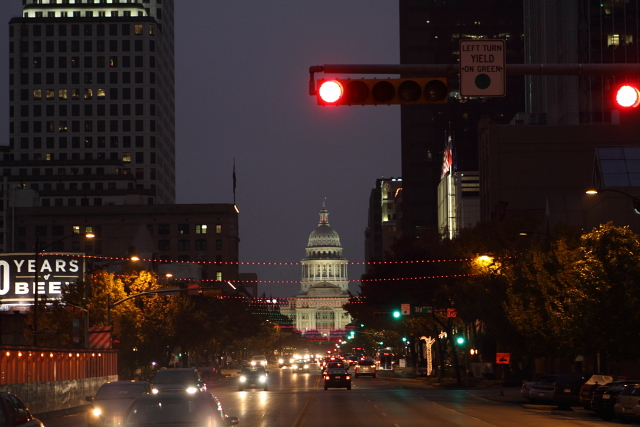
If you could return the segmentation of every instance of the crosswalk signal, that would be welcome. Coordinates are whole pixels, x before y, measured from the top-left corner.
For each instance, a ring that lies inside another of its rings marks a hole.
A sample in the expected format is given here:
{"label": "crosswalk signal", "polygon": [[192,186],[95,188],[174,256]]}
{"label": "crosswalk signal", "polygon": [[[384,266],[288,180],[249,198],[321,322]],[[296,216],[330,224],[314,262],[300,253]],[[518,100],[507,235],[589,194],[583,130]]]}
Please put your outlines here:
{"label": "crosswalk signal", "polygon": [[319,79],[316,94],[318,105],[405,105],[428,104],[443,104],[447,102],[448,93],[447,78],[421,78],[377,79]]}

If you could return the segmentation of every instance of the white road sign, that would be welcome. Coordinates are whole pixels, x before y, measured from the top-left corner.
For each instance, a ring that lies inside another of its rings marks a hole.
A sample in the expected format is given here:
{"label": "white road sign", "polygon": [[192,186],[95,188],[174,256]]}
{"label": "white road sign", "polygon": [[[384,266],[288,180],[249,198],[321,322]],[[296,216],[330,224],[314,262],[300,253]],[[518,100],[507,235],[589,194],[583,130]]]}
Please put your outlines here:
{"label": "white road sign", "polygon": [[460,95],[472,97],[476,96],[489,97],[500,97],[505,96],[506,92],[505,78],[506,74],[506,53],[505,40],[460,40],[459,44],[460,48]]}
{"label": "white road sign", "polygon": [[401,304],[401,309],[402,315],[410,315],[411,313],[411,308],[410,304]]}

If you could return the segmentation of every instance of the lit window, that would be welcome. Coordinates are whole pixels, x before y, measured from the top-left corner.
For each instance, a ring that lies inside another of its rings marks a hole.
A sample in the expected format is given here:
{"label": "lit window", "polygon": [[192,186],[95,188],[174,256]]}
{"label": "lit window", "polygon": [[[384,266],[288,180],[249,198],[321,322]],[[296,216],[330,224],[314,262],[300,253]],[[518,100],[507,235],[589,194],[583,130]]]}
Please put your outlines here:
{"label": "lit window", "polygon": [[216,271],[216,279],[217,281],[221,281],[223,280],[222,277],[222,272],[220,271]]}
{"label": "lit window", "polygon": [[49,100],[53,100],[55,96],[55,90],[53,89],[46,89],[46,99]]}
{"label": "lit window", "polygon": [[68,95],[68,90],[66,89],[59,89],[58,91],[58,95],[60,100],[66,100]]}
{"label": "lit window", "polygon": [[216,227],[216,233],[218,234],[222,233],[222,226],[219,224],[217,224]]}
{"label": "lit window", "polygon": [[92,99],[93,97],[93,92],[92,88],[86,88],[84,92],[84,99]]}
{"label": "lit window", "polygon": [[33,96],[34,100],[40,100],[42,97],[42,90],[40,89],[34,89],[33,92]]}
{"label": "lit window", "polygon": [[106,95],[106,90],[103,88],[98,88],[97,91],[97,99],[105,99]]}
{"label": "lit window", "polygon": [[134,25],[134,31],[136,35],[142,35],[143,31],[143,25],[141,24],[138,24]]}
{"label": "lit window", "polygon": [[129,152],[123,152],[122,161],[125,163],[130,163],[131,161],[131,153]]}
{"label": "lit window", "polygon": [[207,232],[207,225],[203,224],[201,225],[196,225],[196,234],[206,234]]}
{"label": "lit window", "polygon": [[72,227],[73,231],[73,234],[80,234],[80,226],[74,226]]}

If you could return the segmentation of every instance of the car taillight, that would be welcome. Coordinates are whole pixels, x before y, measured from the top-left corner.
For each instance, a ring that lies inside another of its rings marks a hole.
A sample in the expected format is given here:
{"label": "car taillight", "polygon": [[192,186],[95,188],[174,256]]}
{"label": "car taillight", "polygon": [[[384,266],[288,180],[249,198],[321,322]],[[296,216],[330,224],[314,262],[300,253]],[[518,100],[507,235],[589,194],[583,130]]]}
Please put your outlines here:
{"label": "car taillight", "polygon": [[346,377],[347,380],[350,380],[351,378],[348,374]]}
{"label": "car taillight", "polygon": [[360,368],[360,365],[356,365],[355,367],[356,369]]}
{"label": "car taillight", "polygon": [[521,388],[524,389],[526,389],[526,387],[524,383],[523,383]]}
{"label": "car taillight", "polygon": [[329,380],[330,378],[330,376],[325,376],[325,380]]}

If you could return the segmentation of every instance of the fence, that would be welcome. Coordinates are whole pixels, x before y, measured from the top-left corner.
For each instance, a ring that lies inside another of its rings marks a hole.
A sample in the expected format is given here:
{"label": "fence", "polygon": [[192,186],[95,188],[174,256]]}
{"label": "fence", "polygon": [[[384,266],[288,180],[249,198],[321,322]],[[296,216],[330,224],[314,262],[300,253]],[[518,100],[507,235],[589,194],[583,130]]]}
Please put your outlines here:
{"label": "fence", "polygon": [[31,411],[36,413],[68,408],[84,404],[86,396],[95,394],[96,389],[105,382],[117,380],[117,350],[60,349],[8,346],[0,346],[0,391],[12,391],[25,400]]}

